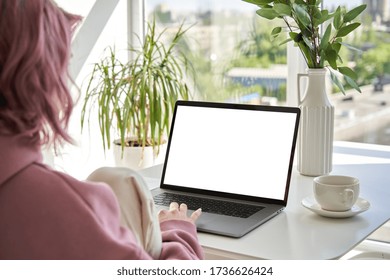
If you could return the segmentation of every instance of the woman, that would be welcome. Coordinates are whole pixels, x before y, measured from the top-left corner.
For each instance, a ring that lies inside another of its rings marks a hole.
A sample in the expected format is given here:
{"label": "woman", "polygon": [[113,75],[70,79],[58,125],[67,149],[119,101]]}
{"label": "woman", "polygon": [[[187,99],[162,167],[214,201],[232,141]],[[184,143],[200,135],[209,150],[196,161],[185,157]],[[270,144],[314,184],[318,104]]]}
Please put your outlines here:
{"label": "woman", "polygon": [[[0,259],[151,259],[150,255],[138,244],[131,231],[121,226],[118,202],[109,187],[103,184],[79,181],[67,175],[51,169],[42,163],[41,146],[47,144],[57,145],[73,141],[66,130],[73,107],[72,99],[67,85],[68,79],[67,69],[70,53],[71,34],[80,17],[67,13],[56,6],[52,0],[0,0],[0,252]],[[203,252],[197,240],[195,222],[201,211],[196,211],[188,218],[186,205],[172,203],[169,211],[160,211],[159,216],[163,244],[159,259],[203,259]]]}

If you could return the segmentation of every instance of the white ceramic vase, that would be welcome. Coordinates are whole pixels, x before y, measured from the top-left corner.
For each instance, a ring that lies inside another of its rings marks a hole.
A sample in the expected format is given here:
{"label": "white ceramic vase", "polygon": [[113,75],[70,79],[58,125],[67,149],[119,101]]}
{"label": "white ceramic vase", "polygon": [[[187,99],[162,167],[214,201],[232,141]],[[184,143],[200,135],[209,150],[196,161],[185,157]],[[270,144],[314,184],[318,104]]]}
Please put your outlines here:
{"label": "white ceramic vase", "polygon": [[[327,174],[331,172],[332,168],[333,141],[334,121],[334,108],[328,98],[326,88],[326,77],[327,71],[324,67],[323,69],[308,69],[306,74],[298,74],[297,78],[298,90],[298,100],[301,111],[301,117],[297,150],[298,170],[302,175],[313,176],[317,176]],[[301,95],[301,90],[300,83],[303,77],[308,78],[307,86],[304,96]]]}

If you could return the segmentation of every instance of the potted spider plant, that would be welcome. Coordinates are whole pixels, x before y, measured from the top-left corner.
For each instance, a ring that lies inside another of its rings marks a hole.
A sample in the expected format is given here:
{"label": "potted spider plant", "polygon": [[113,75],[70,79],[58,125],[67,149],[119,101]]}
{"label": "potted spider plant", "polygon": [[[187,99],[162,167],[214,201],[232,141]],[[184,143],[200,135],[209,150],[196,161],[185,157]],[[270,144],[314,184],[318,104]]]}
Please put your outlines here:
{"label": "potted spider plant", "polygon": [[[154,19],[148,26],[146,35],[140,48],[132,48],[128,50],[132,55],[133,59],[123,62],[118,58],[118,54],[115,49],[110,47],[106,49],[107,54],[98,62],[94,64],[93,70],[88,80],[85,98],[82,105],[81,122],[81,128],[92,120],[98,119],[102,139],[104,152],[111,147],[113,141],[115,162],[120,166],[125,166],[136,169],[143,168],[153,165],[165,142],[170,129],[171,117],[175,103],[179,99],[187,100],[191,97],[187,77],[193,73],[193,69],[185,56],[178,50],[177,46],[188,29],[184,28],[183,23],[167,40],[167,28],[160,32],[157,31]],[[111,137],[113,132],[116,137]]]}

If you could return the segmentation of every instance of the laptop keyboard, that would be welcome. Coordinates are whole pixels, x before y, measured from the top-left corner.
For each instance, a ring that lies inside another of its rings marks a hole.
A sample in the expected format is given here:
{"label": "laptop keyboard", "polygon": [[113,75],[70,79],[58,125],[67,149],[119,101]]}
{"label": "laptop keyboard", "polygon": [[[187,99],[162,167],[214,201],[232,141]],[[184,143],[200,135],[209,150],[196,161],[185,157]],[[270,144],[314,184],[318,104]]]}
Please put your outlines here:
{"label": "laptop keyboard", "polygon": [[190,210],[195,210],[201,208],[203,212],[225,215],[235,217],[243,218],[247,218],[259,211],[263,209],[264,207],[252,205],[238,203],[229,201],[218,200],[206,198],[183,195],[171,193],[162,193],[155,196],[154,197],[155,204],[165,206],[169,206],[170,203],[174,201],[180,204],[185,203]]}

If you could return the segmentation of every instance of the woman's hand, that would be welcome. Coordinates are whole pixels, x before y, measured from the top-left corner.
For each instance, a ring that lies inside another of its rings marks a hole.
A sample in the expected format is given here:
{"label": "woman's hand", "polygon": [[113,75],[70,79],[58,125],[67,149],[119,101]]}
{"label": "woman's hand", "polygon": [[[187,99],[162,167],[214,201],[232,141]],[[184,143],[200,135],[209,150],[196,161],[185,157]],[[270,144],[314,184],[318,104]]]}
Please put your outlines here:
{"label": "woman's hand", "polygon": [[179,220],[188,221],[194,224],[201,214],[201,210],[200,208],[192,213],[191,216],[187,216],[187,205],[183,203],[179,206],[177,202],[172,202],[170,205],[169,210],[160,210],[158,214],[159,221],[160,223],[164,221],[171,220]]}

